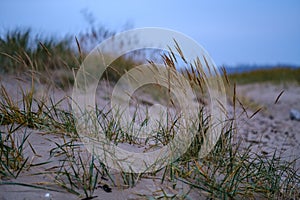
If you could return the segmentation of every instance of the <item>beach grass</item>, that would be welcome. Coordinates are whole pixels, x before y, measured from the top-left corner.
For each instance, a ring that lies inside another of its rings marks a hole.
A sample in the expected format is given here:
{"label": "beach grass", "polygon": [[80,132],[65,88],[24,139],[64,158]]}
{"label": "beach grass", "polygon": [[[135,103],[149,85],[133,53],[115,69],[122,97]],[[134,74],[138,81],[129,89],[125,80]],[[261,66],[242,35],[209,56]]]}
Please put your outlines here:
{"label": "beach grass", "polygon": [[[215,148],[206,157],[199,159],[198,154],[203,143],[203,136],[209,128],[209,117],[204,115],[201,108],[193,130],[196,134],[187,151],[182,156],[159,171],[151,173],[137,173],[119,172],[122,182],[118,182],[116,172],[110,169],[96,156],[87,151],[80,139],[76,127],[76,119],[70,108],[71,97],[65,97],[58,100],[50,99],[39,99],[34,96],[37,81],[44,77],[44,84],[50,83],[52,77],[46,79],[44,74],[50,74],[54,71],[64,69],[72,74],[76,72],[85,56],[83,44],[88,34],[81,38],[65,38],[57,41],[53,39],[49,40],[39,39],[33,42],[30,30],[17,30],[7,32],[0,40],[0,65],[2,74],[28,73],[31,79],[31,89],[25,91],[22,87],[18,88],[22,94],[20,100],[14,99],[3,85],[1,89],[0,104],[1,129],[0,134],[0,175],[0,184],[21,185],[36,188],[59,191],[64,190],[85,199],[92,199],[97,188],[110,192],[111,187],[135,187],[139,180],[150,176],[160,179],[161,183],[172,183],[172,188],[176,190],[177,184],[183,183],[202,194],[207,198],[218,199],[294,199],[299,198],[300,177],[295,165],[296,160],[288,162],[275,153],[270,157],[253,152],[250,145],[246,148],[240,148],[242,142],[235,140],[238,130],[235,126],[235,114],[227,119]],[[228,87],[235,92],[235,82],[242,84],[267,81],[275,82],[294,81],[300,83],[299,69],[276,68],[271,70],[260,70],[247,73],[228,75]],[[56,146],[49,151],[50,158],[38,164],[31,164],[25,150],[35,151],[35,147],[30,142],[27,129],[43,132],[45,138],[49,134],[56,134],[61,138],[61,142],[49,141]],[[124,131],[117,120],[110,119],[110,113],[106,110],[97,110],[98,116],[103,118],[99,121],[108,138],[114,143],[141,144],[141,140],[132,136]],[[45,188],[38,185],[18,182],[18,177],[34,167],[47,165],[52,162],[55,166],[37,174],[32,172],[32,176],[43,174],[52,176],[52,182],[45,183]],[[133,59],[120,58],[115,65],[122,65],[122,69],[108,71],[108,81],[114,81],[134,63]],[[164,146],[171,140],[174,134],[172,128],[163,130],[148,140],[155,140],[156,147]],[[184,74],[198,92],[205,92],[200,71],[188,71]],[[142,196],[149,199],[188,199],[190,194],[170,194],[162,189],[162,193],[155,196]],[[56,86],[65,89],[66,82],[72,84],[75,80],[71,77],[64,81],[60,81],[61,87],[57,83]],[[227,98],[232,99],[233,108],[237,103],[236,93],[232,91]],[[166,67],[175,67],[171,57],[165,56]],[[60,105],[67,101],[67,108]],[[171,125],[175,126],[176,118]],[[75,47],[71,45],[75,42]]]}

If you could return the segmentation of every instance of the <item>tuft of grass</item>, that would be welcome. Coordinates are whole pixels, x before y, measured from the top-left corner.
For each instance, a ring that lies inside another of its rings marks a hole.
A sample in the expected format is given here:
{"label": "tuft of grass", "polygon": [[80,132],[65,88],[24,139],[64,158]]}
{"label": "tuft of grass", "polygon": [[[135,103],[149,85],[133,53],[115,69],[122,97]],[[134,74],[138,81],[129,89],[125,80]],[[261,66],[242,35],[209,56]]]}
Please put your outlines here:
{"label": "tuft of grass", "polygon": [[29,167],[29,165],[28,161],[29,157],[25,157],[24,151],[25,149],[25,145],[26,145],[28,141],[29,133],[28,135],[25,128],[25,130],[22,134],[24,135],[23,136],[19,137],[17,133],[22,126],[22,125],[18,125],[12,124],[8,126],[6,131],[0,131],[0,178],[3,177],[10,177],[17,178],[21,172]]}
{"label": "tuft of grass", "polygon": [[[238,148],[227,143],[228,147],[222,148],[221,151],[215,151],[206,159],[202,161],[195,161],[193,165],[183,174],[186,175],[178,178],[178,179],[183,182],[206,193],[208,197],[219,199],[255,199],[259,198],[276,199],[284,199],[297,197],[299,193],[298,187],[300,182],[300,178],[293,166],[296,161],[288,162],[284,162],[281,157],[276,157],[274,152],[273,157],[269,158],[257,154],[252,152],[250,146],[247,151],[240,152]],[[228,149],[228,153],[224,151]]]}
{"label": "tuft of grass", "polygon": [[25,127],[47,131],[57,132],[69,134],[75,136],[77,135],[74,116],[68,111],[59,108],[61,103],[68,100],[64,98],[55,103],[52,99],[49,100],[51,104],[47,106],[46,100],[39,100],[34,97],[34,85],[27,91],[23,90],[21,86],[19,88],[22,94],[21,100],[13,100],[10,96],[5,87],[1,86],[0,95],[0,112],[2,126],[3,125],[17,124],[23,127]]}
{"label": "tuft of grass", "polygon": [[54,179],[55,183],[69,192],[77,195],[84,196],[87,198],[92,197],[94,192],[97,188],[102,187],[101,184],[107,175],[110,179],[111,178],[106,167],[95,155],[91,154],[84,149],[83,144],[81,144],[72,138],[69,142],[66,138],[65,143],[61,144],[56,143],[56,147],[51,150],[50,153],[51,157],[59,157],[59,164],[55,167],[53,172],[55,175]]}
{"label": "tuft of grass", "polygon": [[22,93],[22,97],[21,102],[16,101],[18,100],[13,100],[10,96],[5,87],[1,86],[0,95],[1,93],[0,102],[0,109],[2,120],[2,124],[11,124],[16,123],[30,128],[34,128],[38,126],[38,124],[42,122],[41,121],[42,106],[38,103],[38,110],[34,111],[33,105],[35,100],[34,101],[33,94],[33,87],[29,92],[25,92],[20,86],[20,89]]}

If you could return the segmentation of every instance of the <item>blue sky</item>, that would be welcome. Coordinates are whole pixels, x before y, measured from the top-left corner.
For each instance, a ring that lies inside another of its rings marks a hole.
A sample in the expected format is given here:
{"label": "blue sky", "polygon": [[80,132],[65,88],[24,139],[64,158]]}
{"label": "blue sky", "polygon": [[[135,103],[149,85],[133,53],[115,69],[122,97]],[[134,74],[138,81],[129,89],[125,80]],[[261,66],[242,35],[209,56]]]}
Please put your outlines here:
{"label": "blue sky", "polygon": [[300,1],[294,0],[253,0],[249,1],[235,0],[227,0],[193,1],[189,0],[181,1],[160,1],[156,0],[148,1],[136,0],[120,1],[110,0],[106,1],[92,0],[17,0],[1,0],[0,7],[0,26],[2,30],[18,27],[30,27],[35,31],[47,34],[63,35],[67,33],[78,33],[85,30],[89,26],[81,11],[87,10],[94,15],[96,20],[95,24],[101,24],[113,30],[122,30],[127,23],[136,28],[153,26],[177,30],[193,38],[206,49],[218,65],[255,64],[259,65],[283,63],[300,66]]}

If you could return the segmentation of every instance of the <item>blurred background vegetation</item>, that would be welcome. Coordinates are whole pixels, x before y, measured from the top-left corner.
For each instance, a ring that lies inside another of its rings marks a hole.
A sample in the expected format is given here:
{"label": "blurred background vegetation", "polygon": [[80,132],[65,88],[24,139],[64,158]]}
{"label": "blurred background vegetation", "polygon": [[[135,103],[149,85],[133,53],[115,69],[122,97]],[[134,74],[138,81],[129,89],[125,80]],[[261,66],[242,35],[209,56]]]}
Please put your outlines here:
{"label": "blurred background vegetation", "polygon": [[257,68],[253,70],[245,72],[237,73],[230,74],[229,77],[230,80],[239,84],[261,83],[268,82],[279,84],[280,83],[288,83],[292,82],[300,84],[300,68],[287,66],[273,66],[275,67],[271,67],[262,69]]}
{"label": "blurred background vegetation", "polygon": [[[21,73],[25,71],[31,70],[39,72],[47,72],[53,75],[55,71],[60,71],[60,73],[56,73],[62,81],[61,85],[68,85],[73,83],[73,72],[77,70],[87,54],[93,48],[93,44],[98,44],[105,39],[117,33],[102,26],[96,27],[93,26],[85,32],[80,33],[78,36],[70,35],[61,38],[51,37],[44,37],[38,34],[34,34],[30,29],[19,29],[7,30],[4,34],[0,35],[0,73]],[[285,66],[255,67],[247,67],[243,66],[239,67],[224,67],[228,72],[228,76],[231,81],[241,84],[268,82],[276,83],[287,82],[293,82],[300,83],[300,68],[293,66]],[[141,56],[144,52],[134,52],[129,55],[122,56],[113,62],[105,74],[107,79],[115,82],[125,71],[141,63],[137,56]]]}

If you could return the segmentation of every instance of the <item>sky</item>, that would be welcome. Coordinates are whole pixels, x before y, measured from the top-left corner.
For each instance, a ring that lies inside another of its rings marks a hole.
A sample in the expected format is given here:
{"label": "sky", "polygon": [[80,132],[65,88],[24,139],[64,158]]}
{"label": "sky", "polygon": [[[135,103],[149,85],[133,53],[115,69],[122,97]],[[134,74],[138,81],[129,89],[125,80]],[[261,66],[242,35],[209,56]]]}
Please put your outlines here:
{"label": "sky", "polygon": [[154,0],[150,1],[134,0],[121,1],[111,0],[17,0],[0,0],[0,31],[20,27],[31,28],[38,33],[55,35],[76,34],[87,29],[89,25],[83,13],[92,13],[96,25],[100,24],[110,29],[118,31],[127,28],[158,27],[176,30],[194,39],[206,49],[217,65],[235,66],[240,65],[269,65],[284,64],[300,66],[300,0],[253,0],[249,1],[235,0],[216,0],[198,1],[194,0],[174,1],[168,0],[162,1]]}

